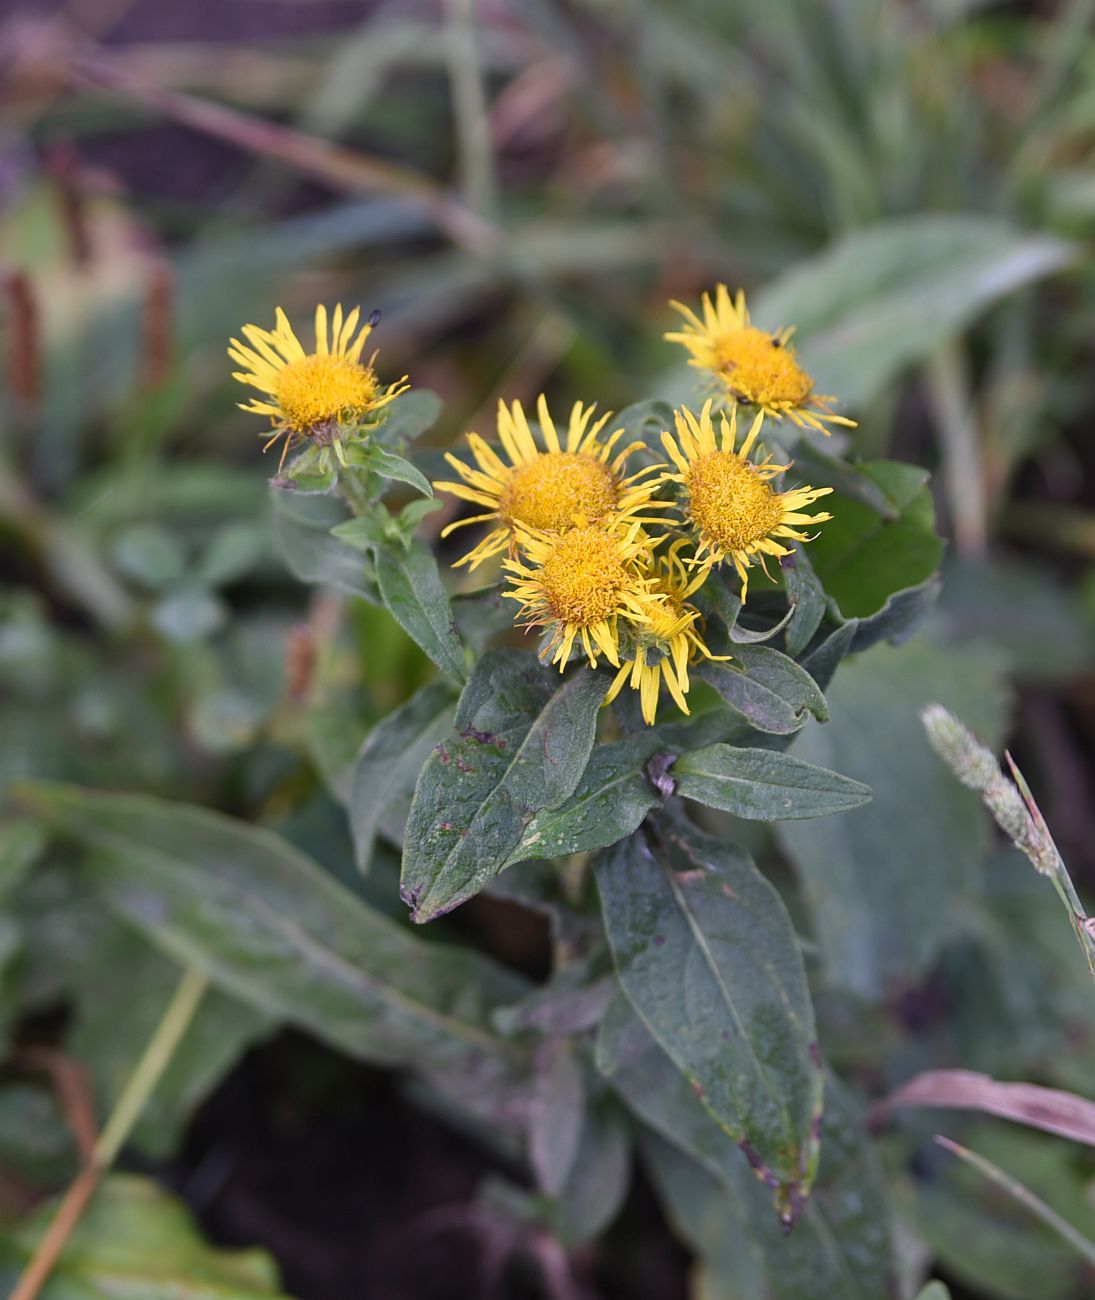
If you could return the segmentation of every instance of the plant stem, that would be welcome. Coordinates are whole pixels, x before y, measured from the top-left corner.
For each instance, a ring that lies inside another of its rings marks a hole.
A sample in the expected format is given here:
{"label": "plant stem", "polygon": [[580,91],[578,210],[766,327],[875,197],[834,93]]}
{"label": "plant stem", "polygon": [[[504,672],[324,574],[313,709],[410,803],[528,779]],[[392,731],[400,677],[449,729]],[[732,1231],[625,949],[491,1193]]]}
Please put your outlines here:
{"label": "plant stem", "polygon": [[937,349],[928,360],[926,369],[931,399],[939,432],[944,487],[957,551],[962,555],[976,557],[983,555],[987,548],[987,505],[983,466],[961,353],[956,342],[952,341]]}
{"label": "plant stem", "polygon": [[482,78],[476,43],[475,18],[475,0],[446,0],[448,62],[454,114],[460,151],[463,188],[467,205],[473,212],[488,216],[495,210],[496,188],[489,113]]}
{"label": "plant stem", "polygon": [[1091,1266],[1095,1266],[1095,1244],[1024,1185],[984,1157],[941,1135],[936,1135],[935,1142],[959,1158],[970,1164],[1030,1211],[1033,1215],[1075,1249]]}
{"label": "plant stem", "polygon": [[193,1019],[207,986],[205,974],[187,967],[174,994],[126,1085],[95,1145],[90,1160],[71,1185],[62,1200],[53,1219],[22,1274],[9,1300],[35,1300],[50,1275],[105,1172],[112,1166]]}

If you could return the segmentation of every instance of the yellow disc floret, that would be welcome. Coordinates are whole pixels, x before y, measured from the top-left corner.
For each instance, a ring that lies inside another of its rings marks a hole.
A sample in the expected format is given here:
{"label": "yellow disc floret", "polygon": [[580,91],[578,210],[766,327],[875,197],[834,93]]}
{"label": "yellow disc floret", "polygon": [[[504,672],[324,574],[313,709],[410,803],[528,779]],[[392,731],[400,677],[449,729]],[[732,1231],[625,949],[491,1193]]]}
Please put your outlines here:
{"label": "yellow disc floret", "polygon": [[467,434],[474,465],[447,453],[446,459],[461,481],[438,481],[433,485],[485,510],[446,526],[441,537],[467,525],[488,522],[496,526],[457,564],[475,567],[487,558],[506,552],[515,555],[517,531],[523,528],[559,533],[580,524],[604,523],[657,522],[640,513],[649,505],[656,486],[647,479],[663,466],[650,466],[626,476],[625,465],[630,454],[645,444],[637,441],[614,451],[625,430],[602,434],[610,414],[593,421],[594,406],[574,403],[565,436],[561,437],[542,394],[537,404],[540,438],[535,436],[520,402],[499,403],[497,430],[504,459],[479,434]]}
{"label": "yellow disc floret", "polygon": [[701,457],[690,465],[685,477],[692,521],[725,552],[742,551],[765,537],[781,523],[784,510],[782,500],[752,463],[733,453],[718,451]]}
{"label": "yellow disc floret", "polygon": [[519,529],[516,535],[521,557],[503,561],[512,588],[503,595],[520,602],[523,626],[543,628],[551,633],[541,655],[564,668],[577,638],[594,667],[599,653],[619,667],[618,645],[621,619],[628,626],[647,622],[658,600],[650,593],[653,583],[643,567],[654,545],[635,521],[623,532],[623,525],[581,525],[562,533]]}
{"label": "yellow disc floret", "polygon": [[546,609],[554,619],[582,627],[609,618],[617,609],[620,594],[629,583],[629,575],[621,555],[617,537],[597,527],[585,527],[572,530],[560,536],[541,566],[540,575]]}
{"label": "yellow disc floret", "polygon": [[803,487],[777,492],[769,481],[790,468],[789,464],[774,464],[770,456],[757,464],[748,458],[763,428],[764,412],[757,414],[740,447],[736,447],[737,409],[719,415],[720,429],[716,433],[709,399],[698,418],[685,407],[675,414],[676,435],[663,431],[662,442],[679,472],[664,477],[682,485],[687,496],[683,506],[686,521],[696,533],[695,553],[691,563],[719,563],[729,557],[742,580],[742,600],[746,596],[749,566],[757,559],[763,568],[766,556],[781,558],[791,552],[783,540],[804,542],[810,539],[797,526],[821,524],[832,517],[826,513],[807,515],[801,509],[833,490]]}
{"label": "yellow disc floret", "polygon": [[798,363],[792,350],[777,336],[749,326],[731,332],[717,339],[713,348],[715,365],[733,396],[742,401],[763,407],[780,406],[802,407],[813,394],[813,382],[810,376]]}
{"label": "yellow disc floret", "polygon": [[277,376],[273,394],[280,410],[283,423],[294,431],[303,433],[329,421],[341,422],[348,421],[365,411],[378,392],[374,374],[361,364],[338,355],[311,355],[286,364]]}
{"label": "yellow disc floret", "polygon": [[571,527],[576,516],[596,522],[610,512],[617,503],[616,479],[609,465],[588,453],[551,452],[515,469],[500,497],[499,512],[503,521],[543,530],[560,531]]}
{"label": "yellow disc floret", "polygon": [[682,344],[691,353],[689,364],[708,372],[731,402],[743,402],[774,418],[787,418],[800,427],[809,427],[829,434],[828,425],[836,424],[854,427],[855,421],[831,413],[834,398],[815,393],[813,379],[800,364],[790,344],[792,328],[768,332],[752,325],[743,292],[732,299],[725,284],[718,284],[714,297],[706,292],[701,298],[701,314],[676,300],[669,304],[685,318],[683,329],[665,334],[665,339]]}

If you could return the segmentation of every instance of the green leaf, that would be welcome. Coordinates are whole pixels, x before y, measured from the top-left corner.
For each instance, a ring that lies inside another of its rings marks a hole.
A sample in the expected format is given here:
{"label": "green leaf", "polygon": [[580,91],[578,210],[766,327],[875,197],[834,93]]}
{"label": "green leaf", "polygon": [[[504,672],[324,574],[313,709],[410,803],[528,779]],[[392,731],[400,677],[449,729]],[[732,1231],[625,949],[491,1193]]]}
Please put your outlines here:
{"label": "green leaf", "polygon": [[608,1098],[608,1103],[585,1109],[575,1157],[567,1180],[560,1192],[551,1217],[554,1232],[568,1251],[572,1252],[599,1236],[614,1220],[624,1204],[630,1186],[631,1152],[628,1128],[614,1099]]}
{"label": "green leaf", "polygon": [[390,545],[379,549],[376,559],[377,580],[385,604],[399,623],[442,672],[458,681],[464,681],[466,674],[464,648],[457,633],[448,596],[441,579],[436,560],[428,547],[415,539],[408,549]]}
{"label": "green leaf", "polygon": [[851,650],[858,624],[858,620],[853,619],[837,627],[813,648],[801,661],[801,665],[813,678],[821,690],[827,690],[838,667]]}
{"label": "green leaf", "polygon": [[998,746],[1005,709],[1001,678],[992,658],[981,648],[939,650],[921,639],[898,648],[881,645],[846,663],[829,690],[834,719],[824,728],[808,728],[795,742],[796,755],[872,785],[874,801],[842,817],[807,824],[781,823],[776,834],[798,869],[831,981],[873,1000],[924,975],[955,927],[976,883],[978,861],[986,846],[986,827],[976,794],[958,785],[930,749],[919,720],[919,709],[934,699],[959,713],[990,746]]}
{"label": "green leaf", "polygon": [[769,647],[736,646],[732,664],[704,663],[695,670],[696,675],[713,686],[727,703],[745,717],[755,729],[769,734],[784,735],[792,733],[803,727],[811,714],[820,720],[829,718],[825,697],[809,673],[785,655]]}
{"label": "green leaf", "polygon": [[934,574],[921,584],[891,594],[879,610],[868,617],[853,620],[855,630],[850,647],[850,653],[858,653],[884,640],[897,644],[911,634],[938,600],[943,584],[941,576]]}
{"label": "green leaf", "polygon": [[440,416],[443,406],[441,398],[435,393],[426,389],[413,388],[396,397],[385,410],[385,418],[377,428],[375,436],[390,446],[401,440],[413,441],[431,428]]}
{"label": "green leaf", "polygon": [[754,319],[768,329],[794,324],[802,359],[822,392],[837,394],[842,403],[859,404],[871,399],[906,366],[929,355],[941,340],[965,330],[992,302],[1070,264],[1076,251],[1063,241],[1043,235],[1030,235],[980,214],[925,215],[889,220],[853,233],[770,284],[752,303]]}
{"label": "green leaf", "polygon": [[851,1098],[835,1078],[828,1076],[820,1163],[816,1184],[789,1236],[772,1213],[770,1197],[741,1151],[712,1120],[688,1085],[621,996],[616,998],[602,1021],[597,1044],[597,1064],[633,1112],[660,1138],[644,1133],[640,1146],[675,1230],[700,1255],[704,1268],[722,1285],[711,1293],[760,1300],[891,1300],[892,1261],[886,1191],[881,1172]]}
{"label": "green leaf", "polygon": [[607,932],[621,986],[651,1034],[688,1081],[716,1124],[748,1153],[750,1161],[777,1188],[781,1212],[790,1220],[813,1180],[817,1157],[817,1120],[821,1109],[822,1083],[813,1013],[796,936],[779,896],[743,852],[708,837],[682,818],[676,823],[660,818],[651,835],[635,834],[599,859],[595,870]]}
{"label": "green leaf", "polygon": [[886,519],[862,503],[837,494],[826,502],[834,518],[822,527],[810,547],[810,560],[827,594],[835,600],[846,617],[865,617],[881,609],[892,594],[922,584],[935,573],[943,554],[943,545],[934,528],[934,509],[925,470],[896,462],[874,461],[859,467],[883,489],[894,510],[894,517]]}
{"label": "green leaf", "polygon": [[717,744],[683,755],[671,768],[678,794],[742,818],[769,821],[822,817],[858,807],[872,798],[869,786],[779,752]]}
{"label": "green leaf", "polygon": [[523,982],[474,952],[425,942],[364,904],[313,861],[267,831],[207,810],[140,796],[100,794],[71,787],[28,785],[24,795],[57,829],[93,851],[88,871],[93,884],[112,907],[170,956],[206,971],[216,984],[258,1009],[303,1027],[359,1059],[439,1071],[475,1067],[483,1079],[509,1070],[521,1055],[489,1029],[492,1009],[522,995]]}
{"label": "green leaf", "polygon": [[661,796],[644,769],[644,763],[659,749],[661,742],[659,735],[642,734],[616,743],[596,747],[573,795],[559,806],[538,812],[527,825],[519,843],[508,856],[506,866],[533,858],[554,858],[603,848],[615,843],[636,829],[650,810],[661,802]]}
{"label": "green leaf", "polygon": [[303,495],[280,489],[271,489],[272,528],[276,546],[291,573],[300,581],[328,585],[376,605],[381,602],[367,559],[359,551],[332,535],[331,528],[345,519],[345,510],[333,497]]}
{"label": "green leaf", "polygon": [[800,545],[780,563],[791,608],[785,634],[785,644],[788,655],[796,659],[807,646],[817,631],[826,612],[828,601],[805,548]]}
{"label": "green leaf", "polygon": [[559,673],[536,664],[527,653],[494,651],[484,656],[471,676],[458,705],[454,731],[425,762],[413,800],[405,838],[401,892],[418,921],[428,921],[473,896],[504,867],[532,817],[542,809],[558,806],[574,792],[585,768],[594,742],[599,705],[608,686],[605,678],[585,669],[561,681]]}
{"label": "green leaf", "polygon": [[[186,1206],[147,1178],[115,1173],[103,1182],[70,1237],[48,1283],[40,1293],[42,1300],[142,1300],[169,1296],[174,1300],[288,1300],[279,1287],[276,1267],[265,1251],[216,1249],[204,1243]],[[19,1274],[56,1213],[56,1201],[38,1208],[31,1219],[16,1230],[0,1232],[0,1286],[10,1295]]]}
{"label": "green leaf", "polygon": [[937,1281],[932,1281],[925,1286],[917,1295],[916,1300],[951,1300],[951,1293],[947,1287],[941,1282]]}
{"label": "green leaf", "polygon": [[668,1142],[644,1133],[640,1150],[675,1232],[698,1254],[703,1284],[699,1296],[758,1300],[893,1300],[893,1268],[885,1190],[881,1175],[853,1109],[836,1082],[830,1079],[823,1150],[817,1185],[790,1234],[783,1232],[768,1204],[767,1194],[735,1150],[723,1151],[717,1159],[717,1173],[700,1166],[678,1148],[679,1134],[669,1129]]}
{"label": "green leaf", "polygon": [[365,454],[358,463],[365,468],[387,479],[405,483],[413,487],[427,497],[433,497],[433,491],[429,482],[415,466],[402,457],[380,446],[373,444],[365,449]]}
{"label": "green leaf", "polygon": [[529,1125],[529,1157],[539,1187],[549,1195],[558,1196],[565,1186],[577,1159],[585,1116],[586,1097],[583,1071],[568,1040],[561,1039],[546,1045],[537,1056],[537,1069],[533,1084]]}
{"label": "green leaf", "polygon": [[744,604],[739,595],[731,591],[722,576],[706,582],[694,602],[706,612],[712,612],[723,620],[731,645],[746,645],[762,643],[773,638],[789,624],[794,610],[789,610],[781,620],[765,630],[751,630],[738,625]]}
{"label": "green leaf", "polygon": [[454,692],[448,682],[436,681],[425,685],[377,725],[366,738],[355,760],[349,802],[350,819],[358,867],[367,870],[377,830],[386,822],[405,822],[418,773],[430,752],[451,730],[454,707]]}

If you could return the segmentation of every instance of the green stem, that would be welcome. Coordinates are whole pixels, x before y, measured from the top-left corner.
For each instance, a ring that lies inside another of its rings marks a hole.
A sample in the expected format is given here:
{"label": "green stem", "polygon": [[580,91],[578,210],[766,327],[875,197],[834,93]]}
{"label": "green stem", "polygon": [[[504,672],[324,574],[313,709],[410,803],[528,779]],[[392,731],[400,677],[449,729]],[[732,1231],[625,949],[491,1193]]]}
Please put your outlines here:
{"label": "green stem", "polygon": [[982,459],[961,354],[955,340],[937,349],[927,361],[929,391],[937,420],[942,458],[942,475],[957,551],[964,556],[982,556],[987,548],[987,504]]}
{"label": "green stem", "polygon": [[1074,1248],[1090,1265],[1095,1266],[1095,1244],[1024,1185],[984,1157],[941,1135],[936,1135],[935,1142],[953,1154],[971,1165],[1029,1210],[1032,1214]]}
{"label": "green stem", "polygon": [[183,974],[175,993],[135,1069],[126,1084],[95,1146],[93,1161],[105,1168],[113,1164],[173,1056],[200,1004],[207,986],[205,974],[189,967]]}
{"label": "green stem", "polygon": [[484,216],[494,212],[496,204],[496,185],[489,113],[480,67],[475,33],[475,0],[446,0],[447,40],[450,83],[460,156],[465,201],[471,210]]}
{"label": "green stem", "polygon": [[207,985],[205,974],[188,967],[138,1063],[126,1084],[94,1147],[90,1161],[70,1186],[11,1295],[9,1300],[35,1300],[55,1267],[71,1234],[78,1224],[102,1177],[113,1164],[177,1049],[200,1004]]}

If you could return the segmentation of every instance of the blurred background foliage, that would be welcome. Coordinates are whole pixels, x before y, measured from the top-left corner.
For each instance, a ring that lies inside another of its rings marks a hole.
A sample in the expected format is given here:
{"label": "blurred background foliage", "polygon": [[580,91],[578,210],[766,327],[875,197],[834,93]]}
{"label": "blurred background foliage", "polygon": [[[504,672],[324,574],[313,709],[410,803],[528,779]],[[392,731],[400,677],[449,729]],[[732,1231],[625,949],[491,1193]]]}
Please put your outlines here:
{"label": "blurred background foliage", "polygon": [[[149,0],[7,5],[0,34],[0,262],[6,364],[0,454],[0,725],[3,783],[39,776],[199,802],[276,828],[381,909],[400,916],[393,858],[359,878],[336,791],[367,728],[430,676],[431,667],[383,611],[290,577],[322,566],[307,518],[271,514],[254,419],[240,414],[223,347],[242,324],[336,300],[383,310],[379,369],[444,397],[421,463],[467,428],[489,429],[498,397],[598,400],[605,407],[692,394],[694,382],[662,339],[669,297],[690,299],[719,279],[746,288],[761,325],[795,324],[804,363],[861,423],[841,444],[861,458],[896,457],[931,469],[937,519],[948,540],[941,604],[913,644],[872,649],[841,670],[830,693],[833,722],[807,731],[795,752],[876,786],[866,816],[786,825],[774,841],[738,827],[794,908],[801,888],[816,920],[811,959],[825,1055],[865,1096],[880,1097],[917,1070],[949,1064],[1089,1092],[1095,1061],[1091,990],[1048,888],[994,842],[975,797],[957,787],[923,742],[916,710],[938,698],[1021,762],[1081,888],[1095,879],[1095,446],[1089,434],[1095,409],[1095,3],[968,0],[353,0],[164,4]],[[496,1161],[407,1102],[400,1084],[218,995],[211,998],[137,1133],[131,1161],[186,1198],[213,1241],[272,1249],[293,1295],[455,1298],[505,1213],[504,1200],[474,1195]],[[111,1102],[171,991],[173,966],[104,910],[63,856],[44,857],[36,827],[14,815],[0,833],[0,1018],[7,1058],[0,1084],[0,1210],[13,1217],[75,1170],[62,1082],[70,1059],[84,1064],[99,1113]],[[908,1289],[932,1257],[959,1295],[1039,1300],[1082,1296],[1093,1279],[1059,1238],[929,1141],[942,1119],[906,1111],[880,1135],[898,1217],[901,1285]],[[654,1182],[638,1176],[612,1234],[580,1261],[593,1295],[683,1297],[687,1267],[653,1199],[685,1214],[664,1160]],[[1090,1235],[1095,1159],[1064,1140],[947,1114],[945,1130],[984,1152]],[[264,1261],[213,1254],[149,1183],[118,1181],[101,1213],[174,1241],[180,1269],[249,1294],[274,1294]],[[546,969],[546,928],[514,903],[483,898],[440,925],[536,977]],[[702,1239],[717,1194],[693,1188],[684,1243],[708,1259],[695,1295],[751,1296],[749,1280]],[[893,529],[894,590],[925,577],[924,527]],[[518,1275],[508,1295],[542,1294]]]}

